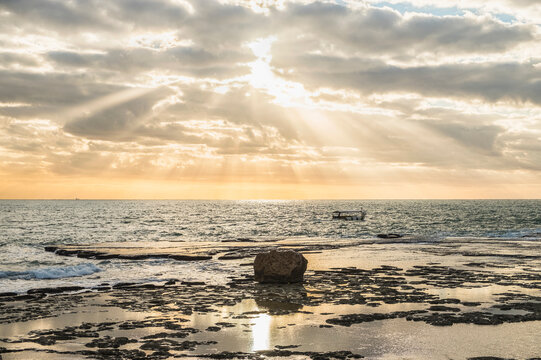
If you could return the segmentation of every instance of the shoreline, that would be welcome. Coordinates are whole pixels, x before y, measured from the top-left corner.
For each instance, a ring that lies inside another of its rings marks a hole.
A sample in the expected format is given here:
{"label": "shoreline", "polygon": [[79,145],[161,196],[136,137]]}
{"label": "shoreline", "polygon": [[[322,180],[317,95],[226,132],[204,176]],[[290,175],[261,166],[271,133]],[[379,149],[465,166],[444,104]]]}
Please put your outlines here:
{"label": "shoreline", "polygon": [[[227,283],[219,284],[203,281],[173,281],[148,284],[109,284],[93,290],[77,289],[78,293],[60,292],[67,289],[34,290],[29,294],[0,297],[0,355],[4,359],[21,359],[37,356],[54,359],[77,357],[90,358],[163,359],[176,357],[193,358],[342,358],[394,359],[398,358],[437,359],[449,356],[455,359],[488,356],[504,358],[535,358],[541,354],[536,336],[541,330],[541,287],[540,260],[521,257],[509,258],[504,250],[487,244],[473,256],[467,256],[473,245],[467,242],[460,244],[450,242],[442,244],[376,243],[330,249],[307,251],[309,267],[303,284],[264,285],[253,282],[253,271],[246,257],[223,261],[238,268],[238,272],[227,277]],[[475,350],[451,346],[450,340],[466,344],[473,338],[476,342]],[[513,348],[517,340],[521,347]]]}
{"label": "shoreline", "polygon": [[[119,283],[158,283],[178,278],[177,274],[200,276],[206,275],[205,281],[223,282],[228,279],[216,279],[211,270],[221,271],[225,274],[236,272],[239,267],[252,266],[252,260],[257,253],[269,251],[273,249],[288,249],[298,251],[304,254],[333,253],[332,257],[323,261],[315,257],[318,267],[328,268],[328,263],[333,260],[339,267],[348,262],[348,266],[385,265],[389,263],[403,262],[403,256],[395,252],[396,257],[386,256],[390,248],[403,247],[407,253],[415,251],[436,256],[444,259],[452,255],[462,257],[457,263],[467,267],[506,266],[511,263],[521,263],[533,269],[536,263],[541,271],[541,249],[539,242],[541,233],[536,232],[528,235],[513,238],[477,237],[455,237],[433,238],[422,236],[405,235],[399,238],[343,238],[333,239],[318,237],[283,237],[241,238],[216,242],[206,241],[192,241],[107,242],[92,244],[79,244],[45,245],[41,251],[43,255],[49,254],[58,260],[67,259],[64,266],[0,272],[1,280],[5,281],[4,291],[0,292],[0,297],[24,295],[29,291],[33,293],[42,291],[59,292],[51,289],[77,288],[73,290],[100,289],[103,281],[113,285]],[[107,264],[152,265],[156,260],[158,264],[163,261],[163,274],[159,272],[160,277],[152,278],[152,272],[134,277],[125,277],[126,273],[116,271],[117,280],[107,271]],[[350,258],[348,248],[362,247],[364,251],[370,251],[372,262],[360,264],[358,260]],[[19,287],[8,283],[18,281]],[[410,260],[406,265],[415,265]],[[195,279],[187,278],[182,280],[192,281]],[[456,265],[453,261],[449,265]]]}

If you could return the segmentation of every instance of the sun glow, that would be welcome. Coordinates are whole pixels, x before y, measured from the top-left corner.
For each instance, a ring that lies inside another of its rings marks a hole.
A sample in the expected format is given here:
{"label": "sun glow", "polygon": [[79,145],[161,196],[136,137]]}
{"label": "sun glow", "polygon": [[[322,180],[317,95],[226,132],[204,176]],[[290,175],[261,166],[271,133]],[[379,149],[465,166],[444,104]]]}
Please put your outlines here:
{"label": "sun glow", "polygon": [[249,63],[251,73],[248,77],[248,81],[254,88],[263,90],[270,95],[274,97],[274,102],[279,105],[286,107],[306,106],[310,101],[309,94],[302,84],[285,80],[277,76],[271,64],[272,58],[271,50],[273,42],[278,39],[274,36],[264,38],[260,38],[253,42],[246,44],[257,58],[254,62]]}

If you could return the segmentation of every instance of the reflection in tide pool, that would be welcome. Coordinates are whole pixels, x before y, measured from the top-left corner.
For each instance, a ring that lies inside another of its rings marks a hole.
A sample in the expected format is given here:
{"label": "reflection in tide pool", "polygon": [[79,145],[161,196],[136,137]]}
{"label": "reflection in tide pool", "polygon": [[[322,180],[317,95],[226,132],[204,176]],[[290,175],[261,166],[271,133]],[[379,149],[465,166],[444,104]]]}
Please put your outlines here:
{"label": "reflection in tide pool", "polygon": [[[252,352],[275,349],[279,346],[299,345],[293,351],[310,351],[321,352],[347,350],[364,356],[370,360],[416,359],[425,360],[465,359],[475,356],[496,356],[521,359],[533,358],[539,355],[539,333],[541,333],[541,321],[534,321],[502,324],[495,326],[482,326],[470,324],[456,324],[452,326],[438,327],[421,322],[411,321],[402,318],[368,322],[348,326],[319,327],[326,324],[326,320],[348,314],[384,313],[420,309],[419,304],[384,304],[375,309],[366,305],[330,304],[319,306],[303,306],[302,312],[284,313],[280,315],[259,312],[265,310],[266,306],[261,306],[252,299],[247,299],[233,306],[226,306],[218,312],[202,313],[193,313],[191,322],[184,325],[202,330],[221,322],[231,323],[236,326],[227,327],[218,332],[201,331],[188,337],[188,341],[217,341],[215,345],[198,347],[190,354],[197,355],[223,351],[234,352]],[[292,304],[282,303],[282,308]]]}
{"label": "reflection in tide pool", "polygon": [[252,345],[252,351],[266,350],[269,349],[270,343],[270,329],[272,318],[269,314],[260,314],[253,320],[252,335],[253,342]]}

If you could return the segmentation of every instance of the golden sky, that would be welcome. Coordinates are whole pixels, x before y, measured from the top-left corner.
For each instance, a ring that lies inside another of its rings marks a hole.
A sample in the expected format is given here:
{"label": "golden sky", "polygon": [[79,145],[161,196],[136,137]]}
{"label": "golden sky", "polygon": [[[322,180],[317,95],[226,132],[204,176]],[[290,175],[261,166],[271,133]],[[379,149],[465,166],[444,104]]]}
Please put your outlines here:
{"label": "golden sky", "polygon": [[541,198],[541,4],[537,1],[476,0],[346,1],[136,0],[104,1],[9,0],[0,2],[0,198],[33,198],[256,199],[411,198]]}

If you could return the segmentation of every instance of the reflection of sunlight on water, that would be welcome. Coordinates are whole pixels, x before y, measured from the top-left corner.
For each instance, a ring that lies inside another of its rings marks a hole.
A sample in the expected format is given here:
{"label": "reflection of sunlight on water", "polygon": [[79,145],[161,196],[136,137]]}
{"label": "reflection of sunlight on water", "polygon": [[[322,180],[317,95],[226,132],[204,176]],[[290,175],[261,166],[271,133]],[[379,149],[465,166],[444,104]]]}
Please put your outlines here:
{"label": "reflection of sunlight on water", "polygon": [[252,351],[265,350],[269,348],[270,338],[270,334],[271,316],[267,314],[260,314],[253,320],[252,334],[253,342],[252,347]]}

